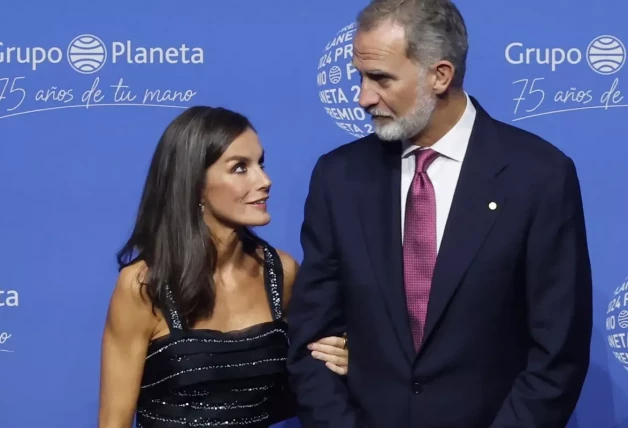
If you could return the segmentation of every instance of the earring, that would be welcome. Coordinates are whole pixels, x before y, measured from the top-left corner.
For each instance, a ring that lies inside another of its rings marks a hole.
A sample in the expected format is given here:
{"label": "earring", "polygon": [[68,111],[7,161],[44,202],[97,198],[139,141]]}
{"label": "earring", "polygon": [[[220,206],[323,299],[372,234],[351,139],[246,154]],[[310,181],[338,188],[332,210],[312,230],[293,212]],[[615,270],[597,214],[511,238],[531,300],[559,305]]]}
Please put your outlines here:
{"label": "earring", "polygon": [[202,212],[204,212],[204,205],[200,203],[199,204],[201,211]]}

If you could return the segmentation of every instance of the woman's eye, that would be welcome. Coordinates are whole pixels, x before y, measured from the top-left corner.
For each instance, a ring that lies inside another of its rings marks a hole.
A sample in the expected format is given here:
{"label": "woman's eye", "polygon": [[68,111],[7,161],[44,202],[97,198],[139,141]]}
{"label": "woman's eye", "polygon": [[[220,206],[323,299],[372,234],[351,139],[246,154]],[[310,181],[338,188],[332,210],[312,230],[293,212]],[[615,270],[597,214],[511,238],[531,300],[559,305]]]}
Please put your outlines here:
{"label": "woman's eye", "polygon": [[246,167],[243,163],[239,163],[234,167],[233,172],[239,173],[243,173],[246,172]]}

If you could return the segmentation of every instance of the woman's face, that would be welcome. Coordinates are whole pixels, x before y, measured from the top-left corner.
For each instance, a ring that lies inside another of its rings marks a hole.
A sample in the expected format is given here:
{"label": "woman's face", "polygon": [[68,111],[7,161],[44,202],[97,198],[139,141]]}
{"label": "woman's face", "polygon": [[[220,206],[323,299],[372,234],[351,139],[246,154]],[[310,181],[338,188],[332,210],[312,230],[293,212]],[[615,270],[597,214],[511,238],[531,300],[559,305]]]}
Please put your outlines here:
{"label": "woman's face", "polygon": [[236,138],[218,160],[206,170],[206,185],[202,195],[205,222],[209,224],[216,222],[232,227],[251,226],[260,226],[268,224],[270,220],[266,202],[269,196],[271,181],[263,169],[264,153],[256,133],[249,128],[242,134]]}

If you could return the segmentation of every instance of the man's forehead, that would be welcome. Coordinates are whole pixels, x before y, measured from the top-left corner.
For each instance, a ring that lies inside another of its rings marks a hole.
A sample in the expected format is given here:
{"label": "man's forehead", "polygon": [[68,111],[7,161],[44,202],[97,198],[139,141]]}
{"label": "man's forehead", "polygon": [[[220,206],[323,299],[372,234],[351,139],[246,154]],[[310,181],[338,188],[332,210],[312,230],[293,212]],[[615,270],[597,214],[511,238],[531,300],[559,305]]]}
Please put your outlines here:
{"label": "man's forehead", "polygon": [[359,69],[377,67],[391,67],[400,66],[406,59],[406,51],[404,45],[399,46],[395,45],[379,43],[375,43],[362,46],[358,45],[354,46],[353,55],[353,63],[355,67]]}
{"label": "man's forehead", "polygon": [[372,39],[387,43],[405,42],[405,38],[406,36],[404,27],[398,23],[388,20],[387,20],[367,29],[358,28],[355,35],[354,41],[359,42],[363,40],[368,41]]}
{"label": "man's forehead", "polygon": [[383,24],[373,29],[366,31],[358,31],[354,39],[353,54],[361,60],[367,60],[371,59],[376,60],[392,56],[405,55],[406,45],[405,35],[402,29],[395,25],[386,24]]}

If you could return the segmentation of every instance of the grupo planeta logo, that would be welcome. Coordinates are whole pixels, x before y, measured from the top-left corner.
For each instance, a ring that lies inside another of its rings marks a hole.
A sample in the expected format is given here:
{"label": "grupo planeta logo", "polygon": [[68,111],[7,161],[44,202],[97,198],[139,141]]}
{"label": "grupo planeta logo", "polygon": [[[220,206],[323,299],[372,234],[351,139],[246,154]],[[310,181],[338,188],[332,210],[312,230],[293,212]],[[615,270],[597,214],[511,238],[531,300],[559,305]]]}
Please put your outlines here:
{"label": "grupo planeta logo", "polygon": [[356,29],[356,23],[351,23],[340,30],[326,45],[318,63],[317,79],[318,95],[325,111],[338,126],[353,136],[359,138],[370,134],[374,131],[369,116],[358,103],[361,88],[359,73],[352,64],[353,50],[353,39]]}
{"label": "grupo planeta logo", "polygon": [[[593,38],[585,45],[582,41],[573,44],[563,45],[549,41],[540,46],[531,45],[520,40],[511,42],[505,46],[504,55],[506,62],[511,66],[516,78],[512,81],[514,108],[512,121],[519,121],[551,115],[580,111],[600,110],[613,111],[628,107],[625,96],[625,91],[621,84],[621,71],[624,67],[627,54],[625,45],[618,37],[611,35],[601,35]],[[581,74],[575,72],[584,69]]]}
{"label": "grupo planeta logo", "polygon": [[[176,67],[196,68],[204,65],[204,51],[202,47],[189,45],[189,41],[179,40],[176,35],[156,43],[149,40],[107,39],[90,34],[82,34],[75,37],[65,46],[50,44],[43,40],[36,43],[28,44],[13,40],[0,39],[0,120],[8,118],[64,109],[115,107],[188,108],[197,93],[188,80],[174,77],[166,72],[160,81],[127,76],[130,70],[143,70],[153,76],[156,69]],[[57,80],[60,73],[48,73],[51,69],[65,67],[68,73],[79,73],[85,77],[76,76],[62,83]],[[98,73],[105,70],[106,74]]]}

